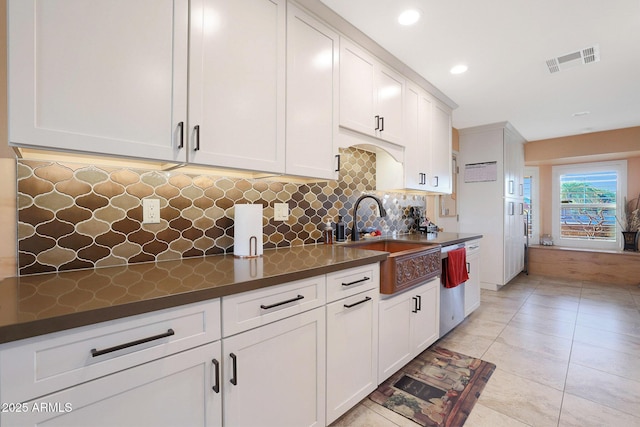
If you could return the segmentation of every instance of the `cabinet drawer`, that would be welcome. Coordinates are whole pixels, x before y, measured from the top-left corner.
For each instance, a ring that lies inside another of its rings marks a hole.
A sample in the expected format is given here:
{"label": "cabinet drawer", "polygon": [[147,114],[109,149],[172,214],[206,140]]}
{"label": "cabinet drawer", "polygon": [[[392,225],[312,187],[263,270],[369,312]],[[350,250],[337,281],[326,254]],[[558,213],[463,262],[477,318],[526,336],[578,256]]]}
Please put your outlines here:
{"label": "cabinet drawer", "polygon": [[348,269],[327,274],[327,302],[330,302],[372,289],[379,289],[379,280],[380,268],[378,263]]}
{"label": "cabinet drawer", "polygon": [[315,277],[257,290],[224,297],[222,299],[222,330],[225,337],[266,324],[321,306],[325,304],[325,275]]}
{"label": "cabinet drawer", "polygon": [[0,350],[0,370],[2,377],[0,384],[0,395],[5,403],[23,401],[84,382],[219,339],[220,335],[220,300],[209,301],[105,322],[8,344]]}

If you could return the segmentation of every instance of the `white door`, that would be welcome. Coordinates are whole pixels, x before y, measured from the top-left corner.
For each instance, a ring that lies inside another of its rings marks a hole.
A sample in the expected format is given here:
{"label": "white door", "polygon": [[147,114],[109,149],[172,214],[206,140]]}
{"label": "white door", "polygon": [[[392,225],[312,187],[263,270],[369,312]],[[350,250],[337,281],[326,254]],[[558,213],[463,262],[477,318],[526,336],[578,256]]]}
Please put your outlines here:
{"label": "white door", "polygon": [[451,113],[436,102],[433,106],[432,111],[432,135],[430,159],[430,166],[431,172],[429,182],[430,190],[442,193],[452,193],[452,142]]}
{"label": "white door", "polygon": [[411,334],[411,319],[417,306],[417,300],[413,293],[402,293],[402,294],[381,300],[379,304],[379,356],[378,383],[382,382],[411,360],[413,356],[413,344]]}
{"label": "white door", "polygon": [[223,378],[224,422],[225,426],[246,427],[325,426],[325,309],[322,307],[223,339]]}
{"label": "white door", "polygon": [[365,397],[377,387],[377,375],[378,333],[377,329],[378,319],[378,307],[377,298],[379,290],[375,289],[370,291],[352,296],[327,305],[327,424],[331,423]]}
{"label": "white door", "polygon": [[61,0],[38,1],[32,0],[10,0],[8,4],[9,140],[12,145],[68,150],[180,162],[186,160],[184,127],[186,122],[188,9],[188,0],[111,0],[107,1]]}
{"label": "white door", "polygon": [[421,98],[419,89],[407,85],[405,96],[405,136],[404,143],[405,147],[404,156],[404,160],[405,188],[419,190],[425,188],[423,183],[424,181],[423,177],[426,170],[427,162],[427,157],[425,154],[426,145],[419,139],[419,105]]}
{"label": "white door", "polygon": [[4,426],[59,426],[63,427],[80,426],[147,426],[151,427],[166,426],[221,426],[222,417],[221,394],[215,391],[217,367],[220,361],[220,341],[160,359],[63,390],[22,404],[23,412],[0,412],[0,423]]}
{"label": "white door", "polygon": [[287,105],[286,140],[286,174],[334,180],[337,176],[337,146],[336,142],[338,123],[339,35],[293,5],[289,3],[287,11]]}
{"label": "white door", "polygon": [[415,296],[417,299],[417,311],[412,318],[411,331],[415,356],[427,348],[439,338],[439,324],[440,314],[439,310],[440,302],[440,279],[436,278],[418,287],[415,291]]}
{"label": "white door", "polygon": [[480,258],[479,249],[467,252],[467,266],[469,278],[465,284],[465,316],[468,316],[480,306],[480,299],[481,295],[480,286]]}
{"label": "white door", "polygon": [[376,122],[377,136],[382,139],[400,145],[404,145],[403,113],[404,107],[404,90],[405,82],[402,76],[395,72],[382,66],[378,66],[376,76],[376,115],[378,118]]}
{"label": "white door", "polygon": [[360,48],[342,38],[340,44],[340,125],[367,135],[376,136],[375,85],[375,64],[374,59]]}
{"label": "white door", "polygon": [[280,173],[284,173],[285,157],[285,64],[286,0],[191,0],[190,68],[189,73],[189,124],[187,132],[190,141],[188,159],[190,163]]}

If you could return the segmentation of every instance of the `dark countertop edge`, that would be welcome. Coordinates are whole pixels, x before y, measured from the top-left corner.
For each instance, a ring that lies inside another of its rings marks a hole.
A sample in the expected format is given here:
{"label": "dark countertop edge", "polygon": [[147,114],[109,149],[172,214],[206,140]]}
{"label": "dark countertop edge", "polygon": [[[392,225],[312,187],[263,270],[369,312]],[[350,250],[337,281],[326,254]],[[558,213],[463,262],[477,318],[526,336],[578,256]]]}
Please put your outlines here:
{"label": "dark countertop edge", "polygon": [[387,258],[388,253],[369,251],[372,255],[358,259],[278,275],[205,289],[149,299],[141,301],[68,314],[55,317],[19,323],[0,327],[0,345],[7,343],[75,328],[92,325],[104,322],[180,306],[267,287],[282,284],[381,261]]}
{"label": "dark countertop edge", "polygon": [[[368,251],[371,255],[359,259],[306,269],[295,272],[277,275],[194,291],[187,292],[140,301],[63,315],[44,319],[29,321],[11,325],[0,326],[0,345],[7,343],[75,328],[92,325],[99,323],[180,306],[290,282],[381,261],[387,258],[388,253],[383,252]],[[444,246],[461,243],[482,238],[482,234],[460,233],[438,233],[434,236],[412,234],[400,235],[395,238],[388,236],[382,236],[379,240],[408,240]],[[349,247],[348,243],[344,246]]]}

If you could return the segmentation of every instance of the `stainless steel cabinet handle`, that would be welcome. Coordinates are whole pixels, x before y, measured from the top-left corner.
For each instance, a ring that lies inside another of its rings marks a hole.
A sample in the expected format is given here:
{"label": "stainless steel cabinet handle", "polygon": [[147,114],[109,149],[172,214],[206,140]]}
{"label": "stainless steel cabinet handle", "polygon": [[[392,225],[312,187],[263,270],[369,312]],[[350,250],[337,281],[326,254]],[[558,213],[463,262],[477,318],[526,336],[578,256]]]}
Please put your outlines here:
{"label": "stainless steel cabinet handle", "polygon": [[299,300],[304,299],[304,295],[297,295],[297,297],[292,298],[288,300],[276,303],[269,305],[261,305],[260,308],[265,310],[273,308],[282,305]]}
{"label": "stainless steel cabinet handle", "polygon": [[335,155],[335,156],[337,160],[337,169],[336,167],[335,172],[339,172],[341,168],[341,162],[340,164],[341,158],[339,154],[337,155]]}
{"label": "stainless steel cabinet handle", "polygon": [[418,311],[418,300],[417,296],[413,296],[412,299],[414,303],[414,308],[412,309],[412,313],[417,313]]}
{"label": "stainless steel cabinet handle", "polygon": [[380,130],[380,117],[381,116],[377,115],[375,117],[376,122],[376,126],[375,131]]}
{"label": "stainless steel cabinet handle", "polygon": [[102,350],[92,349],[90,350],[92,357],[96,357],[102,355],[131,347],[142,344],[152,341],[175,335],[174,329],[168,329],[167,332],[149,337],[133,341],[115,346],[107,348]]}
{"label": "stainless steel cabinet handle", "polygon": [[344,307],[347,308],[351,308],[366,302],[371,300],[372,298],[367,296],[366,298],[362,300],[352,304],[344,304]]}
{"label": "stainless steel cabinet handle", "polygon": [[380,127],[380,131],[384,131],[384,117],[380,117],[381,126]]}

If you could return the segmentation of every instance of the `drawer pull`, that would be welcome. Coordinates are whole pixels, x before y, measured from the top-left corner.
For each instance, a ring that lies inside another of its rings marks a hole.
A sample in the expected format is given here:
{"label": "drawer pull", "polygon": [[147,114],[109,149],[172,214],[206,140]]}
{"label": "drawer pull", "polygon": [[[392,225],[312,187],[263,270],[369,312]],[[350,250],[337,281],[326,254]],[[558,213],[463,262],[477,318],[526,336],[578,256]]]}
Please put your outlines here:
{"label": "drawer pull", "polygon": [[218,361],[215,358],[211,360],[214,366],[215,376],[215,383],[212,388],[215,393],[219,393],[220,379],[220,366]]}
{"label": "drawer pull", "polygon": [[184,146],[184,121],[183,123],[182,121],[178,123],[179,135],[179,143],[177,147],[178,149],[182,149]]}
{"label": "drawer pull", "polygon": [[351,308],[358,305],[366,302],[371,300],[372,298],[367,296],[368,297],[364,297],[366,298],[358,302],[351,304],[344,304],[344,307],[347,308]]}
{"label": "drawer pull", "polygon": [[231,384],[236,385],[237,385],[237,357],[234,353],[230,353],[230,357],[232,360],[232,377],[230,380]]}
{"label": "drawer pull", "polygon": [[153,336],[133,341],[123,344],[101,350],[93,349],[91,351],[92,358],[120,350],[138,345],[170,336],[175,335],[174,329],[168,329],[167,332]]}
{"label": "drawer pull", "polygon": [[296,301],[304,299],[304,295],[298,295],[297,297],[284,301],[276,303],[269,305],[261,305],[260,308],[266,310],[282,305],[290,303]]}
{"label": "drawer pull", "polygon": [[347,283],[342,283],[342,286],[349,286],[363,282],[370,280],[370,278],[369,277],[365,277],[362,279]]}

